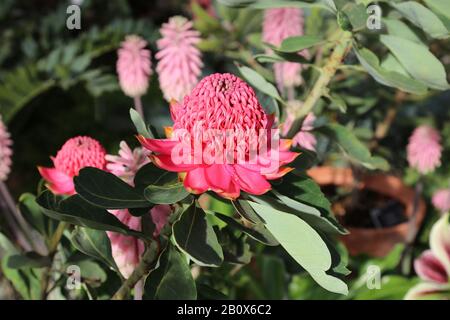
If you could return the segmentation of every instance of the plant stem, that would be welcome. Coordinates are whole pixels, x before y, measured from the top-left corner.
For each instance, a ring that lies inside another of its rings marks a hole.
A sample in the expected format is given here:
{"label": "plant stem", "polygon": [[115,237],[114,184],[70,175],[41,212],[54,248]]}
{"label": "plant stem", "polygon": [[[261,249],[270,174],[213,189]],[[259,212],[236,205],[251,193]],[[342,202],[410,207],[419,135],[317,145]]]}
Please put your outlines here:
{"label": "plant stem", "polygon": [[136,111],[138,112],[141,117],[141,118],[145,120],[144,115],[143,107],[141,98],[140,96],[138,97],[134,97],[134,103]]}
{"label": "plant stem", "polygon": [[158,245],[156,241],[152,241],[149,246],[147,246],[146,250],[143,255],[138,265],[131,275],[122,285],[112,298],[114,300],[123,300],[127,296],[130,291],[151,269],[155,262],[158,255]]}
{"label": "plant stem", "polygon": [[4,201],[5,205],[5,209],[11,213],[6,212],[5,217],[9,225],[14,236],[22,248],[26,251],[32,250],[32,247],[30,243],[30,237],[26,233],[29,229],[22,217],[18,212],[11,195],[6,185],[3,181],[0,181],[0,196]]}
{"label": "plant stem", "polygon": [[322,95],[338,69],[351,46],[351,33],[343,30],[337,40],[337,43],[332,54],[328,59],[325,65],[322,67],[320,75],[316,81],[302,107],[297,109],[294,122],[287,135],[290,139],[297,133],[301,126],[302,120],[313,108]]}

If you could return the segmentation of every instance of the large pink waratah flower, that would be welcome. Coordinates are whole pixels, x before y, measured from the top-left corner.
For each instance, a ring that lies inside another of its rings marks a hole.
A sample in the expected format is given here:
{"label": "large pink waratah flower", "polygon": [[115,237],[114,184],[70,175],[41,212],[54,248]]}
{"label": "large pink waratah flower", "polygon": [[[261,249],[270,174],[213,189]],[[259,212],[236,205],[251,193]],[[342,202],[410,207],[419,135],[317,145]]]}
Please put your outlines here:
{"label": "large pink waratah flower", "polygon": [[440,190],[439,190],[434,194],[432,198],[432,202],[435,208],[439,210],[442,213],[448,213],[450,210],[450,189],[442,189]]}
{"label": "large pink waratah flower", "polygon": [[[273,122],[273,117],[267,115],[258,101],[253,89],[241,79],[231,74],[221,74],[217,73],[204,78],[182,102],[170,105],[173,122],[173,136],[169,139],[147,139],[142,136],[138,137],[142,145],[155,153],[151,155],[152,161],[158,166],[169,171],[184,173],[180,175],[184,180],[184,185],[188,191],[198,194],[211,190],[225,198],[236,199],[242,190],[251,194],[260,195],[272,189],[268,180],[279,178],[292,169],[284,166],[294,160],[298,153],[289,152],[291,140],[278,140],[268,147],[266,142],[260,140],[254,141],[252,134],[261,133],[268,134],[267,141],[271,140],[275,135],[271,129]],[[180,162],[177,158],[181,144],[188,161]],[[193,138],[185,144],[185,136]],[[243,139],[247,133],[250,139]],[[253,153],[257,148],[258,154]]]}
{"label": "large pink waratah flower", "polygon": [[[302,126],[300,130],[293,138],[293,146],[298,146],[301,148],[315,152],[317,143],[317,139],[311,132],[314,128],[314,123],[316,119],[315,115],[311,112],[307,114],[307,115],[303,121]],[[292,126],[295,119],[293,112],[288,111],[287,117],[285,121],[282,125],[281,135],[286,136]]]}
{"label": "large pink waratah flower", "polygon": [[[300,36],[304,34],[304,25],[303,10],[295,8],[276,8],[265,10],[263,25],[263,41],[272,45],[279,46],[286,38],[294,36]],[[301,64],[293,62],[278,62],[274,64],[275,77],[278,87],[281,92],[285,88],[291,88],[300,85],[302,82],[301,74],[302,68]],[[309,54],[308,50],[304,50],[299,53],[307,58]]]}
{"label": "large pink waratah flower", "polygon": [[10,173],[12,162],[12,155],[13,153],[11,148],[12,144],[12,140],[10,138],[10,134],[7,129],[2,120],[1,115],[0,116],[0,181],[5,181]]}
{"label": "large pink waratah flower", "polygon": [[118,51],[118,58],[116,67],[119,78],[120,87],[125,94],[133,98],[143,96],[148,89],[149,79],[152,73],[151,66],[151,54],[149,50],[145,49],[147,42],[140,37],[135,35],[131,35],[126,37],[125,41],[122,42],[122,46]]}
{"label": "large pink waratah flower", "polygon": [[201,59],[201,53],[196,46],[201,40],[199,32],[193,29],[193,23],[182,16],[176,16],[170,18],[168,22],[163,24],[160,30],[162,38],[157,41],[157,45],[159,50],[155,56],[159,61],[156,69],[159,75],[160,87],[167,101],[176,100],[180,100],[192,90],[197,83],[203,66]]}
{"label": "large pink waratah flower", "polygon": [[424,125],[415,129],[410,138],[409,139],[409,143],[407,147],[407,158],[410,166],[418,170],[421,174],[425,174],[434,171],[437,167],[441,165],[441,157],[442,147],[440,143],[441,137],[438,131],[431,127]]}
{"label": "large pink waratah flower", "polygon": [[131,185],[133,185],[135,176],[139,169],[146,164],[150,162],[149,157],[148,159],[149,151],[142,148],[134,148],[132,151],[125,141],[120,141],[120,149],[117,155],[106,155],[105,159],[108,161],[106,169],[113,174],[121,178],[126,182]]}
{"label": "large pink waratah flower", "polygon": [[47,182],[47,186],[54,194],[65,195],[71,195],[75,193],[73,177],[78,175],[79,171],[85,167],[95,167],[104,170],[106,163],[105,157],[106,153],[105,150],[100,143],[96,140],[86,136],[77,136],[66,141],[55,157],[51,157],[54,165],[54,168],[37,167],[41,175]]}
{"label": "large pink waratah flower", "polygon": [[422,254],[414,263],[414,267],[417,274],[424,282],[418,284],[409,290],[404,299],[417,299],[436,298],[450,299],[450,220],[449,222],[450,214],[445,214],[433,225],[430,235],[430,250],[426,250]]}

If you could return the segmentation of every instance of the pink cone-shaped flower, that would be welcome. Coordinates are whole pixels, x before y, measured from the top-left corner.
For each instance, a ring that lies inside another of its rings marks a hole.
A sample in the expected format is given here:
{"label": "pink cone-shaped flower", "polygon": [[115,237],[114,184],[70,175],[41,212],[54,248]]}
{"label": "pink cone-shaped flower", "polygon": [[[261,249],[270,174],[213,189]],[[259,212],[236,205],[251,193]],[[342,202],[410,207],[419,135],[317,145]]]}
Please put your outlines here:
{"label": "pink cone-shaped flower", "polygon": [[[263,194],[272,188],[268,180],[279,178],[292,169],[283,166],[293,161],[298,154],[289,151],[291,140],[280,140],[264,151],[265,142],[251,140],[259,133],[269,133],[266,140],[271,140],[273,117],[268,116],[260,105],[252,88],[241,79],[231,74],[213,74],[203,79],[181,103],[174,103],[171,107],[172,118],[174,122],[173,135],[170,139],[147,139],[142,136],[138,137],[143,146],[156,153],[151,155],[152,161],[165,170],[183,173],[184,185],[191,193],[199,194],[211,190],[225,198],[234,199],[239,197],[241,190],[253,194]],[[177,158],[180,144],[183,149],[183,161]],[[241,139],[247,132],[252,139]],[[177,135],[178,131],[184,134]],[[256,155],[253,150],[259,151]]]}
{"label": "pink cone-shaped flower", "polygon": [[421,126],[416,128],[409,139],[409,143],[407,147],[407,158],[410,166],[418,170],[422,175],[433,171],[442,163],[440,162],[442,149],[440,142],[441,138],[438,132],[434,128],[427,126]]}
{"label": "pink cone-shaped flower", "polygon": [[417,274],[424,282],[417,285],[409,290],[404,299],[422,299],[430,296],[450,299],[450,227],[449,214],[445,214],[438,220],[432,228],[430,235],[430,250],[426,250],[422,254],[414,263],[414,267]]}
{"label": "pink cone-shaped flower", "polygon": [[197,83],[200,75],[203,64],[201,60],[201,53],[195,45],[200,42],[200,33],[192,28],[194,24],[185,18],[180,16],[171,17],[168,22],[163,24],[160,30],[162,38],[157,41],[158,50],[156,57],[159,61],[156,69],[159,75],[160,86],[166,100],[170,101],[173,99],[180,100],[192,90]]}
{"label": "pink cone-shaped flower", "polygon": [[[299,146],[299,147],[307,150],[314,151],[317,143],[317,139],[311,132],[314,128],[314,123],[316,119],[315,115],[310,111],[303,121],[302,126],[299,132],[294,136],[293,141],[293,146]],[[282,132],[281,132],[283,136],[287,135],[295,119],[293,112],[289,112],[286,119],[282,126]]]}
{"label": "pink cone-shaped flower", "polygon": [[149,153],[146,149],[140,148],[136,148],[132,150],[130,148],[125,141],[121,141],[120,146],[119,155],[106,155],[106,159],[108,162],[106,168],[108,171],[121,178],[126,182],[131,185],[133,185],[135,176],[137,172],[141,167],[150,162],[148,157]]}
{"label": "pink cone-shaped flower", "polygon": [[[304,34],[303,26],[304,24],[303,12],[301,9],[293,8],[276,8],[274,9],[265,9],[263,27],[263,41],[279,47],[284,39],[294,36],[300,36]],[[298,63],[290,62],[278,62],[274,64],[275,77],[280,92],[285,88],[297,86],[302,83],[301,73],[302,65]],[[309,55],[308,50],[303,50],[301,54],[306,57]]]}
{"label": "pink cone-shaped flower", "polygon": [[442,213],[446,213],[450,211],[450,189],[442,189],[440,190],[439,190],[434,194],[432,198],[432,202],[436,209],[437,209]]}
{"label": "pink cone-shaped flower", "polygon": [[106,153],[105,150],[98,141],[86,136],[79,136],[70,139],[64,144],[55,157],[51,157],[54,165],[54,168],[37,167],[41,175],[47,182],[47,186],[54,194],[67,195],[71,195],[75,193],[73,177],[77,175],[82,168],[87,167],[94,167],[104,170],[106,163],[105,157]]}
{"label": "pink cone-shaped flower", "polygon": [[12,163],[12,155],[13,153],[11,148],[12,144],[12,140],[10,138],[10,134],[7,129],[2,120],[1,115],[0,116],[0,181],[5,181],[9,175]]}
{"label": "pink cone-shaped flower", "polygon": [[139,97],[145,94],[148,88],[149,78],[152,74],[151,65],[151,54],[149,50],[145,49],[147,42],[140,37],[135,35],[126,36],[126,40],[122,42],[122,46],[118,51],[118,58],[116,67],[119,78],[120,87],[127,96],[133,97]]}

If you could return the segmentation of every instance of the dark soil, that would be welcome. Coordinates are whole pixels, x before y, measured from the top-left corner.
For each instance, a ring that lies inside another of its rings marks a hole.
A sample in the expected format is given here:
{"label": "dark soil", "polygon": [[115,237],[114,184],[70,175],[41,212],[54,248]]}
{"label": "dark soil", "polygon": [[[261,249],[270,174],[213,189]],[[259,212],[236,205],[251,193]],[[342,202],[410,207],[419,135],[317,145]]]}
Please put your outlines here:
{"label": "dark soil", "polygon": [[328,186],[322,190],[327,195],[331,196],[331,199],[336,199],[333,202],[333,208],[339,221],[346,227],[367,228],[382,228],[391,227],[406,222],[407,218],[405,214],[405,207],[401,202],[385,195],[369,190],[359,190],[356,192],[345,192],[342,196],[343,190],[339,190],[334,187]]}

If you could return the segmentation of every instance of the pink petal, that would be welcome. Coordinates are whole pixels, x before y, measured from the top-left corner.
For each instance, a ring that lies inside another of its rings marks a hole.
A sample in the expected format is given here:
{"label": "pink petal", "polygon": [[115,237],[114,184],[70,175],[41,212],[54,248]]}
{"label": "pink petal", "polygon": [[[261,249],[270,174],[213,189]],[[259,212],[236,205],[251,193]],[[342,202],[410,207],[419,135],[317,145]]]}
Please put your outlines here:
{"label": "pink petal", "polygon": [[215,192],[227,198],[235,198],[239,196],[239,190],[232,178],[232,170],[231,166],[219,164],[215,164],[208,167],[204,169],[206,179],[211,189]]}
{"label": "pink petal", "polygon": [[426,282],[424,283],[420,283],[415,286],[408,291],[404,298],[406,300],[412,300],[427,299],[427,295],[430,298],[435,299],[434,295],[438,294],[442,292],[444,293],[450,289],[449,285],[445,284],[446,285],[430,282]]}
{"label": "pink petal", "polygon": [[450,229],[449,218],[450,214],[444,214],[433,226],[430,235],[430,245],[431,249],[435,256],[441,263],[444,267],[447,273],[448,278],[450,275]]}
{"label": "pink petal", "polygon": [[208,182],[206,181],[204,168],[199,167],[190,171],[188,171],[184,180],[184,185],[187,190],[192,193],[198,194],[206,192],[209,188]]}
{"label": "pink petal", "polygon": [[414,267],[416,272],[422,279],[436,282],[441,283],[447,283],[447,276],[445,268],[440,261],[436,258],[431,250],[426,250],[428,251],[423,252],[421,256],[417,259],[416,259],[414,263]]}
{"label": "pink petal", "polygon": [[172,151],[172,150],[179,142],[175,140],[165,139],[154,139],[146,138],[141,135],[140,134],[137,138],[143,147],[153,152],[166,155],[170,155]]}
{"label": "pink petal", "polygon": [[75,193],[75,190],[72,177],[69,176],[62,172],[57,170],[58,169],[53,168],[37,167],[42,177],[48,182],[47,186],[53,193],[61,195],[71,195]]}
{"label": "pink petal", "polygon": [[251,194],[259,195],[265,193],[271,189],[271,185],[260,173],[249,170],[239,165],[234,165],[233,167],[235,171],[235,175],[238,179],[238,182],[241,189]]}
{"label": "pink petal", "polygon": [[158,236],[163,228],[167,222],[168,218],[172,211],[170,206],[168,205],[155,205],[151,210],[151,215],[152,219],[156,226],[155,230],[153,234],[154,236]]}

